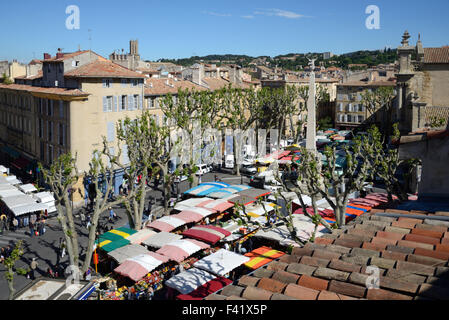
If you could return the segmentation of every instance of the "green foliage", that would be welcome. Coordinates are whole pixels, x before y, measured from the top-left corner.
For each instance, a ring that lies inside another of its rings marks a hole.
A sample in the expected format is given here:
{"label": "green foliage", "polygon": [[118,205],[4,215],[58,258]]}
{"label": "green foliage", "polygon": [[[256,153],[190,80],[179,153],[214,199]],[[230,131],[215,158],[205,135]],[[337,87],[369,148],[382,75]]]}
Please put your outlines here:
{"label": "green foliage", "polygon": [[7,73],[3,73],[2,77],[2,81],[0,81],[4,84],[9,85],[15,83],[5,74]]}
{"label": "green foliage", "polygon": [[444,118],[435,116],[430,118],[429,124],[431,128],[438,128],[444,126],[446,123],[446,119]]}
{"label": "green foliage", "polygon": [[318,119],[317,125],[317,129],[320,130],[324,131],[329,129],[332,128],[333,128],[333,121],[331,117],[326,117],[319,120]]}

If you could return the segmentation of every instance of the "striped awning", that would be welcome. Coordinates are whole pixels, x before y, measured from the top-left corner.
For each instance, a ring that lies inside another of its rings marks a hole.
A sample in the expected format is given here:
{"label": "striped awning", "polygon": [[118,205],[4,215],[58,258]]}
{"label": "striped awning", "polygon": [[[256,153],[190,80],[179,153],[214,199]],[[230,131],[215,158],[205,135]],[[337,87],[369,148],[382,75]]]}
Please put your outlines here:
{"label": "striped awning", "polygon": [[255,270],[259,268],[284,255],[286,254],[282,252],[265,246],[263,246],[244,255],[252,259],[247,262],[244,265],[249,268],[253,270]]}
{"label": "striped awning", "polygon": [[156,253],[148,252],[143,254],[127,259],[118,267],[114,271],[117,273],[127,277],[136,282],[142,279],[146,275],[158,267],[162,264],[167,262],[168,258]]}
{"label": "striped awning", "polygon": [[182,235],[188,237],[196,239],[207,243],[214,244],[228,236],[232,233],[222,228],[214,226],[208,225],[201,226],[196,226],[184,232]]}
{"label": "striped awning", "polygon": [[177,240],[169,243],[161,248],[156,253],[163,255],[171,260],[179,263],[189,257],[193,254],[201,250],[211,247],[206,243],[190,239],[180,239],[182,240]]}
{"label": "striped awning", "polygon": [[147,226],[161,231],[170,232],[175,229],[186,224],[186,221],[183,220],[179,218],[177,218],[173,216],[166,216],[154,221]]}

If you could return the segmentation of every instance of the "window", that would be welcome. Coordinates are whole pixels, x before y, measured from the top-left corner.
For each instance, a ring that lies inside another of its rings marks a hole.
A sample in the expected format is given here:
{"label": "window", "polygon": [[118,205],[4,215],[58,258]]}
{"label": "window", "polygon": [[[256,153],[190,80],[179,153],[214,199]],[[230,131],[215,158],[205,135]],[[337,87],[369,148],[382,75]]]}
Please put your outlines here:
{"label": "window", "polygon": [[62,118],[64,117],[64,105],[62,100],[60,100],[59,103],[59,117]]}
{"label": "window", "polygon": [[103,87],[106,88],[111,88],[112,86],[112,79],[103,79]]}
{"label": "window", "polygon": [[139,95],[134,95],[133,99],[134,101],[134,110],[140,109],[139,108]]}
{"label": "window", "polygon": [[113,142],[115,137],[115,123],[113,122],[108,122],[107,125],[107,142]]}
{"label": "window", "polygon": [[359,123],[363,123],[364,121],[364,116],[359,115],[358,117],[358,121]]}
{"label": "window", "polygon": [[343,103],[339,103],[339,110],[338,111],[342,112],[343,110]]}
{"label": "window", "polygon": [[113,106],[113,97],[111,96],[106,96],[104,97],[103,98],[103,112],[112,112]]}
{"label": "window", "polygon": [[128,81],[127,79],[122,79],[121,82],[121,86],[123,87],[127,87]]}
{"label": "window", "polygon": [[53,114],[53,100],[49,100],[48,103],[47,114],[48,116],[52,116]]}
{"label": "window", "polygon": [[127,97],[126,95],[122,95],[120,98],[120,111],[124,111],[126,110],[127,102]]}
{"label": "window", "polygon": [[131,86],[132,87],[137,87],[139,83],[138,79],[132,79]]}

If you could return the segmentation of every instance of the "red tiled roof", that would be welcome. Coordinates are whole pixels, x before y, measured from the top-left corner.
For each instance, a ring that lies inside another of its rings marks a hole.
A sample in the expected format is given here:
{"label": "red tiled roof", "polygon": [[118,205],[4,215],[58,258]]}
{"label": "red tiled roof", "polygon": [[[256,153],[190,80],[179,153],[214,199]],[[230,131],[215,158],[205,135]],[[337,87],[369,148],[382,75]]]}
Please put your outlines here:
{"label": "red tiled roof", "polygon": [[428,130],[430,131],[425,131],[415,132],[411,134],[404,136],[401,137],[399,143],[402,144],[417,142],[440,138],[448,137],[449,135],[449,130]]}
{"label": "red tiled roof", "polygon": [[42,61],[47,62],[60,62],[70,58],[72,58],[82,54],[90,52],[97,56],[99,59],[100,60],[104,61],[108,60],[106,59],[94,52],[90,50],[83,50],[85,51],[80,51],[69,53],[63,53],[63,55],[61,58],[57,58],[57,56],[55,56],[49,59],[42,60]]}
{"label": "red tiled roof", "polygon": [[[174,79],[155,79],[146,79],[145,88],[145,95],[164,95],[169,93],[174,94],[178,93],[179,89],[186,90],[186,89],[191,90],[201,91],[208,90],[204,87],[196,84],[190,81],[182,80],[175,81]],[[166,84],[168,80],[169,85]]]}
{"label": "red tiled roof", "polygon": [[203,78],[202,81],[209,89],[213,91],[221,89],[225,87],[229,86],[230,83],[233,88],[239,88],[246,89],[250,87],[250,85],[243,83],[239,85],[240,84],[233,83],[225,79],[221,78]]}
{"label": "red tiled roof", "polygon": [[[317,239],[315,243],[308,243],[302,248],[294,247],[290,255],[283,255],[279,261],[275,261],[257,270],[249,276],[242,277],[237,285],[231,286],[208,299],[232,299],[231,296],[245,299],[272,300],[276,299],[327,300],[363,299],[374,300],[405,300],[430,299],[445,300],[449,298],[449,221],[425,219],[435,214],[422,211],[408,211],[388,209],[374,211],[358,217],[343,228]],[[379,289],[368,289],[366,285],[368,275],[367,266],[376,266],[380,269]],[[399,217],[379,216],[384,212],[397,214]],[[412,215],[416,218],[401,217],[402,214]],[[438,212],[438,215],[449,215],[449,213]]]}
{"label": "red tiled roof", "polygon": [[65,73],[64,76],[67,77],[83,77],[95,78],[99,77],[116,78],[145,78],[145,76],[141,74],[114,63],[108,60],[97,60],[93,62],[85,65],[84,65]]}
{"label": "red tiled roof", "polygon": [[0,89],[7,89],[12,90],[23,91],[32,93],[36,93],[51,94],[67,96],[87,96],[90,94],[80,91],[82,90],[76,89],[55,88],[39,87],[27,85],[13,84],[10,85],[0,84]]}
{"label": "red tiled roof", "polygon": [[447,47],[433,48],[424,48],[424,63],[432,64],[436,64],[445,63],[445,64],[449,63],[449,47],[445,46]]}
{"label": "red tiled roof", "polygon": [[338,84],[337,86],[350,86],[357,87],[361,86],[362,87],[373,87],[392,86],[396,86],[396,82],[392,81],[375,81],[371,82],[357,81],[350,81],[352,82],[347,82]]}

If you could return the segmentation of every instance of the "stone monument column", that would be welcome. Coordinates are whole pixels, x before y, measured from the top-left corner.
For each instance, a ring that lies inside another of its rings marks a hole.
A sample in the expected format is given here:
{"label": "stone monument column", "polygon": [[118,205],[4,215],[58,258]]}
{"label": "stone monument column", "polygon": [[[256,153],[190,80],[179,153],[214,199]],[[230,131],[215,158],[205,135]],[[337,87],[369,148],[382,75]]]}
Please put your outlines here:
{"label": "stone monument column", "polygon": [[315,59],[309,60],[310,62],[309,64],[312,70],[311,71],[309,85],[309,92],[307,106],[307,127],[306,148],[308,151],[312,151],[316,153],[317,149],[316,148],[316,107],[315,76],[314,70],[315,66]]}

